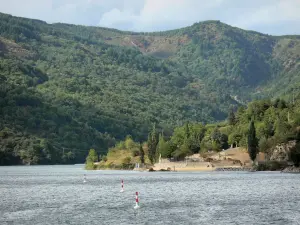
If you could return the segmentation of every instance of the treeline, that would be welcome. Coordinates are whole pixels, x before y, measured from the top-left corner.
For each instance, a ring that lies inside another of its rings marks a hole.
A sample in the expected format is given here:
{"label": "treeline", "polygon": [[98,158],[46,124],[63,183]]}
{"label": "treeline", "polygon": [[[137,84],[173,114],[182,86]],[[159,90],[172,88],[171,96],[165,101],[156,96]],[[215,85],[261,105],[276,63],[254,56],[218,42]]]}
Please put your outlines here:
{"label": "treeline", "polygon": [[[250,158],[254,160],[257,152],[264,152],[269,157],[272,153],[273,147],[281,143],[285,143],[291,140],[300,141],[300,97],[293,103],[288,103],[283,100],[278,99],[274,101],[266,100],[260,100],[249,103],[247,107],[241,107],[229,111],[227,120],[221,123],[212,124],[192,123],[186,123],[182,126],[175,128],[171,136],[164,135],[164,131],[159,131],[154,125],[149,133],[147,142],[143,143],[147,146],[147,155],[152,164],[158,161],[159,157],[166,158],[172,158],[175,160],[183,160],[186,156],[198,153],[204,153],[208,151],[213,151],[217,152],[230,147],[243,147],[249,149]],[[293,152],[292,159],[298,166],[300,161],[300,144],[297,144]]]}

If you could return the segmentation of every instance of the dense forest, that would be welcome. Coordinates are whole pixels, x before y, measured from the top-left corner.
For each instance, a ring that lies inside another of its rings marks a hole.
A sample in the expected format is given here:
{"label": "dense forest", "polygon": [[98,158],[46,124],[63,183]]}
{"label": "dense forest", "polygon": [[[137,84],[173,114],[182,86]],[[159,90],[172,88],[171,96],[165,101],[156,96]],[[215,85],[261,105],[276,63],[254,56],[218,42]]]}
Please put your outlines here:
{"label": "dense forest", "polygon": [[[203,153],[209,151],[221,151],[230,147],[247,147],[249,127],[250,122],[254,121],[255,137],[257,143],[258,151],[263,152],[268,156],[272,155],[272,151],[276,145],[293,140],[300,141],[300,95],[294,103],[288,103],[283,100],[277,99],[273,101],[267,100],[261,100],[250,102],[247,107],[241,106],[236,111],[230,110],[227,120],[220,123],[203,125],[202,123],[187,123],[181,127],[176,127],[171,137],[164,137],[163,133],[159,135],[155,132],[158,139],[155,151],[159,151],[152,155],[156,156],[160,153],[163,158],[169,158],[173,157],[182,160],[185,156],[196,153]],[[299,153],[300,156],[300,149],[298,149]]]}
{"label": "dense forest", "polygon": [[239,29],[216,21],[209,21],[198,23],[186,28],[164,32],[144,33],[124,32],[112,29],[61,24],[48,24],[42,21],[15,17],[5,14],[0,15],[0,165],[17,164],[48,164],[84,162],[88,149],[93,148],[99,153],[104,153],[119,140],[131,135],[135,141],[143,141],[147,139],[148,132],[153,123],[157,124],[156,130],[163,130],[166,136],[170,136],[175,127],[181,126],[187,122],[207,124],[226,119],[228,111],[245,104],[250,100],[281,97],[288,102],[292,100],[300,84],[300,36],[287,36],[277,37]]}
{"label": "dense forest", "polygon": [[[273,161],[269,161],[277,145],[291,141],[296,141],[296,146],[290,150],[289,158],[296,166],[300,166],[300,94],[296,99],[294,103],[288,103],[283,100],[277,99],[273,101],[267,100],[259,100],[251,102],[246,107],[242,106],[235,110],[233,109],[229,111],[228,117],[225,121],[213,124],[193,123],[188,122],[181,126],[176,127],[171,136],[166,136],[163,131],[157,131],[155,123],[149,133],[147,141],[140,143],[134,142],[129,135],[124,141],[120,141],[113,147],[109,151],[107,156],[115,161],[106,163],[107,157],[102,155],[100,164],[97,166],[93,164],[99,160],[97,156],[87,158],[87,169],[104,168],[117,168],[126,169],[134,167],[134,162],[153,164],[159,161],[159,157],[168,158],[177,161],[183,160],[188,156],[199,153],[203,155],[209,152],[220,152],[231,147],[240,147],[249,148],[250,124],[252,125],[254,146],[253,158],[255,159],[258,152],[265,153],[266,159],[266,164],[260,164],[272,166],[273,169],[277,169]],[[90,153],[97,154],[92,149]],[[122,160],[117,160],[125,155]],[[277,166],[282,167],[279,163]],[[269,169],[265,166],[264,169]]]}

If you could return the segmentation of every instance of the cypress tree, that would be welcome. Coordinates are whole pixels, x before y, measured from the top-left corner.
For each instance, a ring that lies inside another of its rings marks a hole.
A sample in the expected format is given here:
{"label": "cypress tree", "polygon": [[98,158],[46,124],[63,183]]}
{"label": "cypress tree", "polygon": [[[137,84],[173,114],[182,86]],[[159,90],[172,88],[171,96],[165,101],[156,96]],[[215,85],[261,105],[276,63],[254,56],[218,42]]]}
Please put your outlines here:
{"label": "cypress tree", "polygon": [[255,121],[251,120],[249,128],[248,137],[248,152],[251,160],[254,162],[256,158],[258,151],[258,140],[257,142],[255,127],[254,122]]}
{"label": "cypress tree", "polygon": [[152,156],[151,152],[152,148],[152,143],[151,138],[152,140],[151,136],[151,132],[149,132],[148,135],[147,143],[148,151],[148,157],[150,161],[151,162],[152,162],[151,159],[152,159],[151,154]]}
{"label": "cypress tree", "polygon": [[189,139],[190,135],[190,133],[189,122],[185,123],[184,131],[185,133],[185,138],[188,139]]}
{"label": "cypress tree", "polygon": [[141,143],[140,145],[140,150],[139,148],[140,154],[140,160],[143,165],[145,163],[144,156],[145,154]]}
{"label": "cypress tree", "polygon": [[148,146],[148,155],[149,159],[153,165],[154,161],[155,163],[156,155],[156,150],[158,142],[158,139],[155,125],[154,123],[152,130],[149,134],[148,137],[148,142],[147,140]]}
{"label": "cypress tree", "polygon": [[235,125],[236,121],[235,115],[233,109],[230,109],[228,116],[228,124],[231,125]]}

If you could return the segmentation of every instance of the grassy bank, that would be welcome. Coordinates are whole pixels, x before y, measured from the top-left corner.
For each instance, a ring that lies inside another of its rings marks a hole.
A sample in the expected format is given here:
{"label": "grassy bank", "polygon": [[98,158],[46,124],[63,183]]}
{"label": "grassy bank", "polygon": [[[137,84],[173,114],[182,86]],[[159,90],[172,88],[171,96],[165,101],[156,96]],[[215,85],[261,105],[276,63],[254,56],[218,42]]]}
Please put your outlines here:
{"label": "grassy bank", "polygon": [[114,170],[112,169],[119,170],[130,170],[134,169],[136,163],[147,165],[151,164],[148,158],[148,150],[146,144],[141,144],[134,142],[129,135],[125,140],[118,143],[114,147],[109,149],[107,155],[102,157],[101,157],[100,161],[96,160],[92,162],[86,162],[86,169],[107,169]]}

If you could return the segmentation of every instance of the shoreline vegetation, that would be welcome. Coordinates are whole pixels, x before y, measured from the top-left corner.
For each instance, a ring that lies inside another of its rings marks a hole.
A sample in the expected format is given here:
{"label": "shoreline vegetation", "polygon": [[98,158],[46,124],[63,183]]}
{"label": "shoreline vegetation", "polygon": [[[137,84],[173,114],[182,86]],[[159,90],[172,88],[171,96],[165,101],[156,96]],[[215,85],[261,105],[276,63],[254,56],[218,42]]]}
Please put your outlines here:
{"label": "shoreline vegetation", "polygon": [[154,124],[148,136],[147,142],[141,143],[134,142],[131,136],[127,136],[125,140],[117,143],[114,147],[109,149],[107,155],[99,158],[95,155],[92,162],[88,157],[86,167],[88,169],[139,169],[135,168],[138,162],[141,166],[140,170],[157,171],[179,171],[267,171],[299,172],[300,154],[300,102],[298,97],[295,103],[288,103],[283,100],[278,99],[274,101],[266,100],[260,100],[249,103],[247,107],[242,107],[230,110],[227,120],[223,122],[214,124],[188,123],[175,128],[172,135],[166,136],[163,131],[159,131]]}

